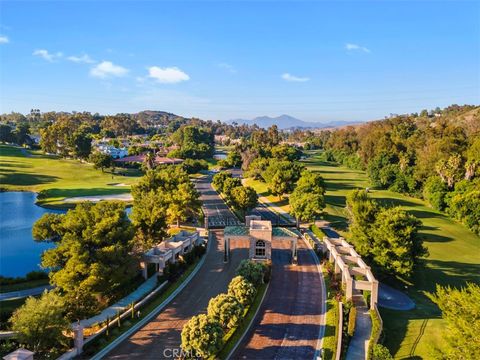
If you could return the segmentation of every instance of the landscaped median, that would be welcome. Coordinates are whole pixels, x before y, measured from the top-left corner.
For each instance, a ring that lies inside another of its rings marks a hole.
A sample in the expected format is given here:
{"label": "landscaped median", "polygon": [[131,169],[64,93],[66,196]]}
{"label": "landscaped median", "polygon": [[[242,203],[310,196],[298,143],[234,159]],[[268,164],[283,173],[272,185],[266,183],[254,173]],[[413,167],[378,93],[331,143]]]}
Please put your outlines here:
{"label": "landscaped median", "polygon": [[210,300],[207,310],[207,314],[202,314],[192,317],[184,326],[182,332],[182,351],[186,357],[200,357],[208,359],[226,359],[230,357],[249,328],[265,296],[271,272],[271,264],[263,263],[258,263],[248,260],[243,260],[237,270],[238,275],[229,284],[227,293],[218,295]]}

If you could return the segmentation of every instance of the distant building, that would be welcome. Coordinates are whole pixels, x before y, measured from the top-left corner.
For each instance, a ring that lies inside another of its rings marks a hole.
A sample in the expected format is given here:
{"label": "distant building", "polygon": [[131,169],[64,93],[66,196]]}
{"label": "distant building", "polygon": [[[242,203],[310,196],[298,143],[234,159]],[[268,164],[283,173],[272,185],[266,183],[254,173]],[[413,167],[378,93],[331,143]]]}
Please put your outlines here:
{"label": "distant building", "polygon": [[113,146],[101,144],[96,148],[102,153],[110,155],[113,159],[120,159],[125,157],[128,156],[128,149],[125,147],[121,148],[117,148]]}
{"label": "distant building", "polygon": [[[139,154],[141,155],[136,155],[128,156],[120,158],[114,160],[115,163],[141,163],[145,162],[146,156],[146,154]],[[165,164],[174,165],[180,164],[184,162],[184,160],[182,159],[175,158],[161,157],[157,155],[154,160],[154,163],[157,165]]]}

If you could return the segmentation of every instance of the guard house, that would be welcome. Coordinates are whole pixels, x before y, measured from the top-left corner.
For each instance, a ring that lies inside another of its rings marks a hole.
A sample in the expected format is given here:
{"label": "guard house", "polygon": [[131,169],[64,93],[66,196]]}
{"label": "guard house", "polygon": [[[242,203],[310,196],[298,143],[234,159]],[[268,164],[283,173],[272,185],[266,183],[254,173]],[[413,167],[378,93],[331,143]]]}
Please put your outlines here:
{"label": "guard house", "polygon": [[286,241],[290,242],[290,246],[292,253],[292,262],[296,264],[297,254],[297,241],[300,236],[297,232],[284,228],[272,227],[271,221],[261,220],[261,216],[246,216],[246,226],[226,226],[224,230],[224,262],[229,261],[230,255],[230,245],[231,241],[240,240],[249,240],[249,258],[253,260],[262,261],[271,260],[272,242],[277,241]]}
{"label": "guard house", "polygon": [[156,271],[161,274],[167,263],[175,263],[180,256],[192,250],[194,246],[201,245],[204,241],[198,232],[190,232],[181,230],[181,232],[155,246],[144,254],[141,264],[144,278],[147,279],[147,264],[152,263],[156,264]]}

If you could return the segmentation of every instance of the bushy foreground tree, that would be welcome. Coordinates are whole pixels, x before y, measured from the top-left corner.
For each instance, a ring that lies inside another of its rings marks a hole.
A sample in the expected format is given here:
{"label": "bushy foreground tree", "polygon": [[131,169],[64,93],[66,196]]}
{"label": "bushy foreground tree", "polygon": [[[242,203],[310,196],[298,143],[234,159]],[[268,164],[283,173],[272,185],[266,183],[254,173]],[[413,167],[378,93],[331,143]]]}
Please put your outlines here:
{"label": "bushy foreground tree", "polygon": [[414,267],[418,262],[420,257],[427,255],[427,250],[423,245],[423,241],[417,232],[422,222],[398,207],[390,208],[384,208],[368,197],[367,192],[360,190],[356,190],[347,196],[347,206],[350,216],[350,232],[353,243],[358,253],[372,261],[386,273],[408,277],[412,275]]}
{"label": "bushy foreground tree", "polygon": [[216,354],[223,347],[223,338],[224,332],[219,322],[204,314],[200,314],[200,315],[192,317],[184,326],[181,333],[182,349],[193,357],[200,356],[203,358],[207,358]]}
{"label": "bushy foreground tree", "polygon": [[[80,295],[88,304],[97,294],[99,298],[109,298],[123,284],[134,277],[138,269],[138,262],[132,252],[133,246],[132,240],[133,228],[125,212],[125,204],[114,201],[104,201],[97,204],[89,203],[78,204],[75,209],[69,210],[66,214],[46,215],[36,222],[33,229],[33,235],[37,241],[50,241],[54,239],[57,243],[56,247],[46,250],[42,256],[42,266],[50,269],[50,281],[60,292],[68,294],[72,301]],[[79,310],[84,315],[89,315]]]}
{"label": "bushy foreground tree", "polygon": [[263,281],[263,277],[265,272],[265,267],[264,263],[252,261],[244,258],[241,262],[236,272],[245,279],[251,283],[256,286],[260,285]]}
{"label": "bushy foreground tree", "polygon": [[51,291],[42,293],[40,298],[29,297],[24,304],[13,313],[11,320],[12,326],[12,330],[18,333],[17,338],[21,344],[25,344],[27,348],[35,352],[43,353],[59,346],[67,346],[68,340],[62,333],[69,329],[69,323],[64,317],[64,301],[56,292]]}
{"label": "bushy foreground tree", "polygon": [[243,315],[244,307],[239,301],[238,299],[231,295],[225,294],[220,294],[209,301],[207,311],[207,315],[212,318],[218,321],[221,326],[225,329],[229,329],[236,325],[242,316]]}
{"label": "bushy foreground tree", "polygon": [[254,285],[242,276],[237,276],[233,278],[228,287],[228,294],[236,298],[242,305],[246,306],[251,303],[256,293],[256,290]]}
{"label": "bushy foreground tree", "polygon": [[447,328],[444,334],[446,342],[446,349],[437,354],[439,358],[443,359],[474,360],[479,358],[480,354],[480,286],[473,283],[467,283],[466,287],[459,289],[437,286],[435,294],[429,294],[430,299],[438,305],[442,312],[442,317],[447,321]]}

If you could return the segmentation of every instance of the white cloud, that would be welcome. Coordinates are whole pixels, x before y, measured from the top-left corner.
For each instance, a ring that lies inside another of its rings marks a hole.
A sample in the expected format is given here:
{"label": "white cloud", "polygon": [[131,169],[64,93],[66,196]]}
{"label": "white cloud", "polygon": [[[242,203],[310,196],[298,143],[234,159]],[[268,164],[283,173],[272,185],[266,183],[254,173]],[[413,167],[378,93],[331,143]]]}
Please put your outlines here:
{"label": "white cloud", "polygon": [[231,73],[235,73],[237,72],[236,68],[232,65],[227,63],[220,63],[219,62],[218,67],[226,70],[230,72]]}
{"label": "white cloud", "polygon": [[9,43],[9,39],[8,37],[4,35],[0,35],[0,44],[4,44]]}
{"label": "white cloud", "polygon": [[162,68],[155,66],[153,66],[148,68],[149,73],[149,77],[154,79],[161,83],[176,83],[189,80],[190,79],[189,75],[184,72],[176,67],[170,67]]}
{"label": "white cloud", "polygon": [[90,75],[95,77],[102,78],[106,78],[111,76],[116,77],[121,77],[127,74],[129,70],[121,66],[116,65],[109,61],[102,61],[102,62],[90,69]]}
{"label": "white cloud", "polygon": [[95,63],[95,60],[91,59],[89,55],[85,54],[81,55],[83,56],[69,56],[67,59],[73,62],[78,63],[83,63],[90,64]]}
{"label": "white cloud", "polygon": [[366,53],[370,53],[371,51],[367,47],[361,46],[357,44],[350,43],[346,43],[348,44],[345,44],[345,49],[349,51],[362,51]]}
{"label": "white cloud", "polygon": [[292,75],[289,73],[285,73],[281,75],[282,79],[287,80],[285,81],[296,82],[305,82],[311,80],[307,77],[299,77]]}
{"label": "white cloud", "polygon": [[49,53],[47,50],[43,49],[38,49],[33,52],[34,57],[35,56],[38,56],[42,58],[47,61],[52,62],[56,60],[58,58],[60,58],[64,55],[60,52],[54,53]]}

